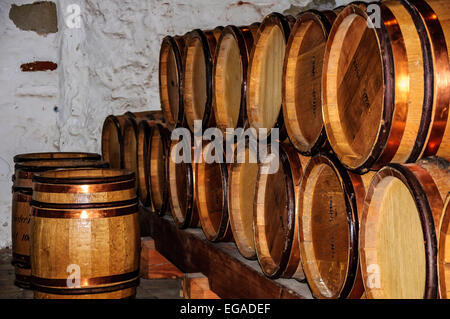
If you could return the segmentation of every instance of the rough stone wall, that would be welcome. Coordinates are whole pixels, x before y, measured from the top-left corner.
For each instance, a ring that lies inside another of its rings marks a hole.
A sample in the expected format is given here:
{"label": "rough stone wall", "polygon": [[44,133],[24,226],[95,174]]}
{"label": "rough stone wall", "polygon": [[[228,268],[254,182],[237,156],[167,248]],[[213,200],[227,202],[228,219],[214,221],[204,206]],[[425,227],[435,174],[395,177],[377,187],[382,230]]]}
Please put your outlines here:
{"label": "rough stone wall", "polygon": [[[18,6],[33,3],[25,0],[0,0],[0,89],[2,116],[0,122],[3,137],[0,149],[0,248],[10,244],[11,176],[13,172],[12,158],[15,154],[33,151],[100,151],[101,126],[106,115],[145,110],[160,109],[158,82],[158,63],[160,42],[165,35],[183,34],[195,28],[209,29],[219,25],[245,25],[261,20],[267,14],[274,11],[292,14],[309,8],[329,9],[351,2],[347,0],[251,0],[247,1],[229,0],[54,0],[58,17],[57,33],[46,33],[52,15],[48,16],[49,6],[45,5],[43,11],[37,12],[37,25],[28,23],[20,28],[9,17],[12,5]],[[20,66],[37,61],[45,61],[57,64],[57,69],[49,71],[22,72]],[[80,7],[80,27],[74,27],[74,4]]]}
{"label": "rough stone wall", "polygon": [[[36,151],[58,151],[59,135],[57,124],[57,114],[54,110],[58,105],[58,69],[52,71],[46,70],[45,63],[42,71],[22,71],[21,66],[26,70],[26,65],[38,61],[45,61],[57,63],[59,42],[57,33],[48,33],[49,24],[43,25],[33,15],[49,14],[47,8],[42,8],[27,10],[20,9],[20,5],[31,2],[15,0],[1,0],[0,5],[0,129],[1,134],[0,153],[0,248],[10,244],[11,210],[11,177],[14,169],[12,159],[15,154]],[[13,15],[14,22],[10,18],[10,12],[12,5],[16,5]],[[34,29],[35,25],[41,25],[42,28]],[[42,64],[38,64],[36,69],[40,69]]]}

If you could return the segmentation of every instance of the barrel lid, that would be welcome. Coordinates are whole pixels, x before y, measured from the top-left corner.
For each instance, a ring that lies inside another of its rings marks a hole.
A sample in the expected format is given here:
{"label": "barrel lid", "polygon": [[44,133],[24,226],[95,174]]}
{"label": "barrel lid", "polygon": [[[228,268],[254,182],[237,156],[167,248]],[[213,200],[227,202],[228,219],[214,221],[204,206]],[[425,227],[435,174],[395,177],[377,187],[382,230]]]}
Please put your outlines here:
{"label": "barrel lid", "polygon": [[85,169],[60,169],[33,175],[33,182],[53,184],[69,184],[73,185],[88,184],[100,184],[113,183],[132,180],[135,180],[135,173],[128,170],[103,168],[95,169],[97,168],[89,168]]}
{"label": "barrel lid", "polygon": [[34,153],[29,153],[19,154],[14,157],[14,163],[41,160],[97,160],[101,160],[101,154],[82,152],[36,152]]}

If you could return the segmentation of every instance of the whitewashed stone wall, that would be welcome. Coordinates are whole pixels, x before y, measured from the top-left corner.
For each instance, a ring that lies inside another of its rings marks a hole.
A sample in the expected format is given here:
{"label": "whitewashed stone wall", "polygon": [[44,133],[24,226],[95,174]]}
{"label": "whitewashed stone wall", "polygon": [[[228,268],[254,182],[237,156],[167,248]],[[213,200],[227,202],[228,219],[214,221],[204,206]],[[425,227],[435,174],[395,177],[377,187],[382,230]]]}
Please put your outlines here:
{"label": "whitewashed stone wall", "polygon": [[[245,25],[262,20],[263,16],[274,11],[281,12],[312,8],[329,9],[351,2],[347,0],[251,0],[247,1],[217,0],[55,0],[58,13],[58,33],[43,36],[31,31],[20,31],[8,17],[11,4],[32,3],[24,0],[1,0],[0,5],[0,106],[1,110],[0,125],[2,140],[0,146],[0,248],[10,244],[11,177],[13,170],[12,158],[15,154],[33,151],[100,151],[100,138],[102,122],[107,114],[119,114],[129,111],[160,109],[158,85],[158,68],[159,46],[162,38],[166,35],[182,34],[195,28],[207,29],[220,25]],[[58,65],[57,70],[41,72],[20,72],[20,65],[35,60],[55,61]],[[66,22],[70,15],[66,9],[73,4],[80,6],[81,28],[70,28]]]}

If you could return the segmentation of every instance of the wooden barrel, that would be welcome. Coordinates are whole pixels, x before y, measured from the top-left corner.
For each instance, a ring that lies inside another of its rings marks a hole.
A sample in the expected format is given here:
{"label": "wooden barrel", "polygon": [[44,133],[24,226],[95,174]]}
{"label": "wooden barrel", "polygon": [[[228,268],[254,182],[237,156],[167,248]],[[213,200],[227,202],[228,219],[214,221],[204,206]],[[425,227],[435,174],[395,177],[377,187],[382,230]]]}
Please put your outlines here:
{"label": "wooden barrel", "polygon": [[13,157],[14,163],[34,161],[43,160],[101,160],[101,155],[96,153],[74,152],[46,152],[42,153],[33,153],[19,154]]}
{"label": "wooden barrel", "polygon": [[437,261],[437,241],[440,221],[443,209],[442,194],[450,189],[450,171],[448,163],[444,164],[436,160],[411,164],[390,164],[379,171],[374,178],[366,196],[360,230],[360,247],[361,265],[366,293],[368,298],[389,298],[399,299],[434,298],[438,297]]}
{"label": "wooden barrel", "polygon": [[[276,128],[280,129],[284,128],[283,121],[283,116],[281,111],[282,103],[282,79],[285,50],[290,31],[290,27],[288,19],[279,13],[272,13],[264,18],[258,30],[250,56],[247,77],[247,114],[250,127],[257,129],[262,128],[266,128],[269,135],[272,128]],[[280,134],[280,137],[285,135],[284,129]]]}
{"label": "wooden barrel", "polygon": [[305,170],[300,188],[300,194],[298,203],[300,252],[305,275],[313,294],[316,298],[332,299],[341,298],[361,298],[364,290],[359,266],[358,247],[359,214],[362,210],[365,193],[373,174],[372,172],[362,176],[346,171],[335,157],[318,154],[311,159]]}
{"label": "wooden barrel", "polygon": [[336,15],[333,11],[320,12],[315,10],[310,10],[299,15],[289,37],[284,60],[282,85],[283,95],[283,114],[285,126],[291,142],[302,155],[310,156],[322,151],[326,151],[329,147],[322,119],[322,70],[326,44],[330,29]]}
{"label": "wooden barrel", "polygon": [[438,267],[439,289],[440,294],[441,298],[445,299],[449,299],[450,293],[450,269],[448,266],[450,263],[450,252],[449,254],[450,246],[450,193],[445,202],[441,220],[440,225],[439,237],[438,244]]}
{"label": "wooden barrel", "polygon": [[75,298],[92,299],[127,298],[134,297],[139,280],[139,270],[140,236],[138,220],[138,205],[135,189],[135,174],[128,171],[111,169],[78,169],[74,170],[62,170],[36,174],[33,179],[31,262],[32,273],[31,282],[35,292],[35,298]]}
{"label": "wooden barrel", "polygon": [[[127,112],[121,116],[110,115],[104,120],[102,131],[102,142],[101,144],[103,160],[109,163],[111,168],[124,168],[125,163],[124,147],[125,149],[124,140],[125,128],[128,122],[132,121],[132,125],[137,126],[140,120],[146,119],[164,123],[164,118],[161,111],[145,111],[143,112]],[[128,147],[128,151],[130,151],[130,147]]]}
{"label": "wooden barrel", "polygon": [[448,84],[450,80],[449,45],[450,41],[450,3],[445,0],[408,0],[409,3],[419,12],[424,23],[427,34],[429,38],[433,60],[433,65],[432,74],[434,79],[432,95],[433,97],[433,111],[430,117],[429,121],[431,121],[423,153],[423,157],[435,155],[445,158],[450,159],[450,125],[448,120],[448,116],[450,99],[450,92],[448,89]]}
{"label": "wooden barrel", "polygon": [[[169,198],[170,210],[177,226],[182,229],[199,226],[199,219],[197,205],[195,199],[195,175],[193,170],[192,157],[192,153],[187,154],[189,160],[177,162],[175,157],[179,150],[177,146],[179,141],[171,141],[170,146],[170,152],[166,159],[166,168],[169,192]],[[180,148],[182,142],[180,142]]]}
{"label": "wooden barrel", "polygon": [[204,31],[197,29],[190,32],[184,36],[185,42],[185,47],[183,55],[183,70],[182,93],[187,127],[194,132],[194,121],[198,120],[202,121],[202,128],[206,129],[214,124],[214,118],[212,105],[213,95],[212,83],[213,79],[213,61],[217,40],[220,33],[220,27],[212,31]]}
{"label": "wooden barrel", "polygon": [[[86,153],[79,153],[77,158],[77,153],[73,153],[69,154],[77,160],[68,160],[68,154],[64,155],[49,155],[52,153],[45,153],[46,155],[33,154],[34,159],[40,157],[45,159],[34,161],[27,161],[15,164],[14,180],[12,201],[11,220],[12,248],[12,263],[15,267],[15,276],[16,274],[15,284],[20,287],[25,288],[29,288],[31,270],[30,269],[30,204],[32,193],[32,176],[36,173],[62,168],[107,167],[106,163],[98,161],[86,160],[78,160]],[[16,158],[31,158],[31,155],[21,155]],[[94,153],[90,157],[95,158]],[[51,159],[59,157],[59,159]]]}
{"label": "wooden barrel", "polygon": [[168,154],[168,150],[170,138],[170,132],[166,127],[160,124],[156,124],[150,127],[149,136],[149,149],[148,154],[149,168],[148,175],[150,195],[152,207],[157,214],[161,215],[165,214],[169,206],[168,191],[168,185],[166,175],[166,158]]}
{"label": "wooden barrel", "polygon": [[256,259],[256,253],[253,226],[253,207],[257,180],[258,168],[257,154],[256,150],[247,143],[242,154],[246,156],[240,160],[241,152],[236,147],[234,161],[230,166],[229,170],[228,193],[228,203],[230,223],[235,242],[240,253],[247,259]]}
{"label": "wooden barrel", "polygon": [[302,175],[302,161],[300,156],[293,147],[287,144],[279,144],[279,167],[276,173],[263,173],[271,163],[259,165],[256,184],[253,213],[253,227],[255,234],[255,246],[258,260],[264,274],[271,278],[295,278],[301,280],[305,278],[300,261],[300,253],[298,244],[298,223],[295,197],[298,196],[299,185]]}
{"label": "wooden barrel", "polygon": [[207,239],[214,242],[223,241],[232,241],[232,233],[229,220],[227,197],[228,169],[225,160],[225,154],[222,158],[219,154],[215,154],[216,150],[211,142],[203,145],[202,154],[213,154],[217,159],[221,159],[221,162],[206,163],[204,159],[199,163],[194,163],[195,185],[196,202],[201,226]]}
{"label": "wooden barrel", "polygon": [[159,59],[159,86],[161,106],[168,128],[171,130],[182,125],[184,114],[181,86],[183,70],[182,62],[183,63],[182,55],[184,50],[184,39],[180,36],[166,36],[162,41]]}
{"label": "wooden barrel", "polygon": [[[369,28],[367,21],[368,16],[362,5],[346,7],[338,16],[331,30],[324,60],[323,93],[323,114],[327,135],[333,149],[343,164],[348,168],[364,172],[371,168],[379,169],[388,162],[400,163],[413,162],[425,155],[436,155],[436,146],[441,142],[447,115],[443,100],[450,101],[442,88],[442,81],[447,82],[448,66],[448,56],[442,54],[442,43],[440,48],[433,47],[432,43],[438,41],[442,42],[444,37],[431,35],[426,24],[431,22],[437,30],[440,18],[424,21],[419,14],[422,5],[426,6],[425,1],[385,1],[380,5],[381,11],[380,28]],[[421,4],[419,10],[409,3],[416,5]],[[446,13],[441,16],[445,22]]]}
{"label": "wooden barrel", "polygon": [[151,201],[148,175],[149,173],[149,135],[151,126],[155,124],[151,121],[147,120],[143,120],[138,124],[137,145],[137,173],[138,192],[139,198],[141,202],[145,207],[150,206]]}
{"label": "wooden barrel", "polygon": [[123,169],[129,170],[133,172],[137,175],[138,171],[138,124],[136,118],[130,117],[125,120],[123,128]]}
{"label": "wooden barrel", "polygon": [[246,104],[246,90],[248,58],[250,54],[253,43],[253,33],[259,24],[253,24],[251,28],[246,26],[242,27],[228,26],[224,28],[218,41],[214,62],[213,82],[214,90],[214,99],[213,104],[215,120],[217,127],[225,134],[227,128],[248,128]]}

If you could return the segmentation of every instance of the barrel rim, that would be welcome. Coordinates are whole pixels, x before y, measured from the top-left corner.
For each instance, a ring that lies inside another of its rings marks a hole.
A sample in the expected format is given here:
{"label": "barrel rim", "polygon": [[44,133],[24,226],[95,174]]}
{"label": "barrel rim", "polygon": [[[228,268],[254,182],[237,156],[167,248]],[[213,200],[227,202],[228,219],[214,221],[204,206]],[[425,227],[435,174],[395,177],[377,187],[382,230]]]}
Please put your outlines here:
{"label": "barrel rim", "polygon": [[[434,69],[432,53],[430,41],[426,31],[425,25],[417,10],[407,1],[401,0],[399,2],[407,11],[409,13],[419,37],[421,48],[424,73],[424,94],[422,106],[422,113],[416,140],[410,154],[406,161],[408,163],[417,161],[423,152],[425,145],[427,136],[427,132],[431,123],[433,105]],[[377,168],[382,168],[382,165],[390,161],[398,147],[398,145],[395,149],[386,151],[380,157],[377,164]],[[394,15],[387,4],[380,4],[384,15]],[[401,34],[401,31],[397,31],[397,34]]]}
{"label": "barrel rim", "polygon": [[[195,29],[185,34],[185,46],[183,54],[183,74],[182,87],[183,95],[182,93],[184,113],[186,120],[186,127],[193,133],[194,128],[189,125],[190,120],[189,117],[188,112],[186,112],[186,104],[184,100],[186,95],[184,93],[186,90],[185,86],[186,84],[186,72],[187,54],[191,42],[198,38],[202,45],[202,49],[205,61],[206,73],[206,95],[205,108],[202,120],[202,126],[203,130],[208,128],[212,117],[214,117],[212,113],[213,111],[212,105],[213,93],[212,85],[213,71],[213,58],[215,46],[216,45],[214,36],[207,36],[207,32],[214,32],[212,31],[203,31],[199,29]],[[214,44],[212,42],[214,38]],[[193,122],[196,119],[192,119]]]}
{"label": "barrel rim", "polygon": [[322,111],[326,133],[331,146],[334,152],[345,167],[349,170],[362,174],[366,173],[377,161],[384,149],[390,133],[394,108],[395,92],[395,83],[394,79],[395,75],[394,65],[391,42],[384,23],[380,23],[380,28],[373,28],[373,33],[377,41],[383,76],[384,90],[384,94],[382,104],[382,111],[380,117],[380,124],[377,131],[372,148],[358,160],[358,164],[352,166],[342,161],[343,153],[336,151],[336,143],[333,132],[329,126],[330,121],[328,117],[327,106],[327,84],[328,78],[327,73],[331,48],[335,36],[345,18],[353,14],[359,15],[368,22],[370,18],[363,8],[368,5],[361,3],[357,5],[353,4],[348,5],[336,18],[330,32],[325,51],[322,82],[323,93],[323,107]]}
{"label": "barrel rim", "polygon": [[[320,11],[312,9],[307,11],[299,13],[296,18],[295,23],[291,29],[286,48],[285,58],[283,64],[282,93],[283,102],[282,107],[283,116],[286,117],[287,108],[286,103],[286,72],[288,63],[289,53],[292,47],[294,40],[294,35],[296,34],[303,23],[309,21],[314,21],[318,23],[322,29],[325,39],[327,39],[331,29],[332,23],[326,15]],[[307,149],[301,148],[298,142],[291,137],[290,126],[285,123],[285,125],[288,137],[291,143],[297,150],[301,154],[305,156],[312,156],[321,151],[326,151],[329,147],[329,146],[324,123],[322,122],[322,129],[315,142]],[[334,20],[337,15],[332,11],[328,11],[334,14]]]}
{"label": "barrel rim", "polygon": [[[19,154],[15,155],[13,159],[14,163],[42,160],[101,160],[101,155],[96,153],[84,152],[33,152],[31,153],[27,153]],[[50,157],[35,157],[38,156],[43,156],[47,155],[52,156],[56,154],[58,155],[67,156],[65,157],[58,158]],[[71,155],[85,155],[80,157],[71,157]]]}
{"label": "barrel rim", "polygon": [[[235,128],[240,128],[238,127],[246,128],[248,125],[246,106],[247,74],[247,69],[249,62],[249,48],[250,40],[253,45],[253,38],[247,37],[244,34],[241,29],[233,25],[227,25],[222,31],[216,46],[215,54],[213,60],[213,101],[212,105],[214,110],[213,114],[217,125],[220,130],[224,133],[224,128],[220,122],[217,119],[218,108],[216,100],[216,71],[218,63],[219,54],[221,45],[225,36],[230,35],[233,37],[237,44],[239,50],[241,66],[240,70],[242,75],[241,87],[240,91],[241,95],[238,118]],[[251,35],[250,29],[249,31]]]}
{"label": "barrel rim", "polygon": [[312,284],[310,280],[310,272],[305,259],[303,232],[303,205],[304,199],[303,195],[305,191],[307,180],[314,167],[318,165],[328,165],[334,172],[341,186],[345,200],[346,211],[349,231],[348,254],[348,262],[346,276],[344,280],[336,298],[341,299],[346,298],[352,292],[357,274],[359,261],[358,250],[359,231],[357,206],[356,197],[356,192],[349,173],[338,160],[336,156],[332,154],[318,153],[308,163],[304,171],[300,187],[298,201],[297,199],[299,212],[298,217],[299,221],[299,239],[301,255],[301,261],[308,284],[311,289],[316,296],[322,296],[321,291],[317,286]]}
{"label": "barrel rim", "polygon": [[[108,115],[105,119],[102,128],[101,144],[102,154],[103,159],[106,152],[106,148],[104,132],[106,132],[106,129],[107,125],[112,125],[115,127],[118,138],[119,143],[119,147],[120,157],[119,159],[120,167],[123,167],[124,163],[123,141],[123,137],[121,125],[118,116],[112,115]],[[125,115],[120,115],[123,116]]]}
{"label": "barrel rim", "polygon": [[[170,106],[163,103],[160,104],[164,114],[170,114],[174,121],[165,120],[170,131],[171,130],[182,126],[184,117],[184,108],[182,84],[183,80],[183,58],[181,53],[182,49],[176,39],[177,36],[167,36],[163,38],[161,44],[159,58],[159,88],[160,94],[162,97],[161,76],[161,65],[162,55],[164,54],[164,50],[166,50],[166,46],[169,46],[172,50],[174,54],[177,66],[178,90],[179,99],[178,108],[178,115],[176,119],[173,118],[172,112]],[[178,36],[178,37],[184,41],[184,36]]]}
{"label": "barrel rim", "polygon": [[[248,60],[249,60],[247,71],[246,91],[247,111],[247,115],[249,127],[255,127],[252,124],[252,118],[249,114],[248,101],[251,100],[249,95],[251,82],[252,66],[257,44],[260,38],[266,27],[270,24],[274,24],[278,26],[282,32],[284,37],[285,43],[287,44],[291,29],[288,21],[286,17],[281,14],[277,12],[272,12],[264,17],[263,21],[261,22],[256,35],[253,42],[253,46]],[[285,129],[283,114],[282,109],[282,105],[280,105],[280,111],[278,116],[272,128],[268,128],[267,136],[263,137],[258,137],[262,140],[268,141],[271,135],[271,131],[274,127],[280,130],[280,140],[284,140],[287,136],[286,127]]]}
{"label": "barrel rim", "polygon": [[[205,218],[203,214],[206,213],[200,209],[201,207],[198,202],[199,200],[199,195],[195,196],[196,205],[199,219],[203,232],[208,240],[212,242],[226,241],[230,236],[231,229],[229,220],[228,205],[228,189],[227,185],[228,181],[228,168],[225,162],[226,155],[224,150],[223,157],[223,161],[219,163],[214,162],[210,164],[203,162],[194,163],[194,183],[195,191],[198,195],[198,184],[199,186],[198,170],[200,166],[213,165],[219,165],[221,173],[222,202],[222,211],[221,218],[218,229],[215,234],[206,230],[205,229]],[[202,146],[202,151],[211,144],[208,143]]]}
{"label": "barrel rim", "polygon": [[112,173],[116,173],[116,176],[106,177],[97,176],[93,177],[84,176],[80,177],[48,177],[48,175],[52,173],[56,174],[61,173],[65,173],[69,169],[60,169],[48,172],[38,173],[33,175],[33,183],[52,184],[67,184],[71,185],[90,184],[105,184],[128,181],[135,179],[135,173],[128,170],[122,169],[100,168],[102,169],[92,168],[87,168],[85,169],[71,169],[71,171],[78,172],[98,171],[100,173],[104,171],[108,171]]}
{"label": "barrel rim", "polygon": [[[439,149],[444,137],[447,121],[449,117],[449,109],[450,91],[447,84],[450,79],[449,75],[450,71],[449,53],[445,41],[445,37],[439,17],[434,11],[430,4],[422,0],[402,0],[402,2],[414,7],[419,13],[425,26],[427,37],[432,44],[431,49],[433,52],[433,72],[438,72],[441,81],[434,81],[433,86],[435,86],[433,92],[433,105],[435,106],[434,117],[430,114],[431,125],[425,137],[426,141],[421,156],[425,157],[435,155]],[[434,64],[437,66],[435,69]]]}
{"label": "barrel rim", "polygon": [[[185,229],[189,227],[196,226],[198,222],[198,218],[195,214],[195,209],[194,182],[194,174],[193,167],[192,163],[188,163],[182,162],[178,164],[174,163],[171,166],[171,158],[170,154],[172,149],[176,145],[172,139],[169,146],[169,153],[166,159],[166,178],[168,182],[169,193],[169,203],[170,211],[172,215],[175,222],[180,229]],[[174,173],[170,167],[176,168],[176,165],[186,165],[186,171],[187,175],[186,178],[188,187],[186,189],[186,210],[182,221],[177,214],[179,213],[183,214],[183,212],[176,212],[176,210],[173,203],[172,192],[170,185],[170,180],[171,172]]]}
{"label": "barrel rim", "polygon": [[450,225],[450,191],[447,195],[444,206],[441,220],[439,228],[438,254],[438,271],[439,287],[439,291],[441,298],[446,299],[448,298],[448,293],[447,293],[450,283],[447,283],[445,275],[446,271],[444,266],[445,258],[445,249],[448,245],[446,238],[449,231]]}
{"label": "barrel rim", "polygon": [[[15,164],[15,169],[17,170],[16,175],[20,178],[21,172],[27,173],[30,172],[42,172],[60,169],[66,169],[89,168],[91,167],[96,168],[108,168],[109,164],[105,162],[96,160],[80,160],[82,161],[74,160],[63,160],[60,162],[57,160],[43,160],[41,161],[37,161],[19,162]],[[36,165],[39,163],[44,164],[43,166]],[[55,163],[55,165],[51,164]]]}
{"label": "barrel rim", "polygon": [[406,165],[392,163],[381,169],[374,177],[366,195],[361,221],[359,252],[361,257],[361,268],[366,294],[370,294],[370,289],[367,289],[366,284],[367,275],[365,269],[366,264],[365,251],[363,246],[365,242],[366,224],[369,217],[368,212],[370,205],[370,201],[374,193],[377,186],[381,180],[386,177],[393,177],[399,179],[408,189],[415,202],[422,227],[425,248],[426,270],[426,280],[424,290],[424,299],[433,299],[437,298],[438,285],[437,274],[437,241],[435,227],[431,208],[428,202],[426,193],[423,188],[420,182],[411,170]]}
{"label": "barrel rim", "polygon": [[160,209],[155,212],[160,216],[162,216],[166,213],[169,206],[168,199],[168,188],[166,168],[166,158],[171,155],[168,152],[168,144],[170,140],[170,133],[167,128],[162,125],[158,123],[150,127],[148,142],[148,147],[149,165],[148,178],[147,178],[149,186],[150,199],[152,206],[156,211],[155,203],[154,205],[155,200],[152,189],[153,188],[151,178],[151,153],[152,147],[153,137],[156,131],[158,131],[161,139],[162,148],[163,156],[162,168],[164,169],[164,188],[162,191],[162,199],[163,203]]}
{"label": "barrel rim", "polygon": [[[229,212],[229,217],[231,230],[233,234],[234,240],[237,247],[242,256],[250,260],[256,260],[257,258],[255,245],[249,249],[241,243],[242,239],[235,235],[235,218],[233,213],[233,196],[232,198],[233,181],[235,174],[235,170],[240,169],[243,163],[240,163],[236,161],[238,149],[236,145],[233,155],[233,163],[230,164],[228,178],[228,199],[227,197]],[[250,148],[248,139],[246,139],[245,144],[245,151]],[[253,223],[253,211],[251,211],[252,219],[252,225]],[[256,177],[255,179],[255,189],[256,187]],[[252,238],[254,239],[254,230]],[[259,163],[253,163],[257,165]]]}
{"label": "barrel rim", "polygon": [[257,203],[259,184],[261,173],[262,163],[259,163],[255,193],[255,199],[253,207],[253,224],[255,240],[255,247],[257,254],[257,259],[264,274],[270,278],[275,279],[283,276],[288,267],[291,256],[291,252],[296,235],[295,232],[295,220],[296,216],[295,205],[295,192],[291,167],[288,155],[282,144],[279,144],[279,158],[283,172],[288,177],[283,180],[285,181],[286,205],[287,218],[292,222],[286,224],[293,227],[286,227],[285,234],[286,240],[282,251],[282,255],[279,264],[276,264],[271,256],[265,256],[265,260],[269,259],[272,264],[273,271],[269,273],[264,266],[266,262],[262,260],[260,243],[258,239],[259,229],[258,231],[257,219],[258,211]]}
{"label": "barrel rim", "polygon": [[[148,155],[149,133],[150,127],[149,120],[141,120],[138,125],[137,146],[137,178],[138,191],[140,199],[143,205],[147,207],[151,204],[150,195],[148,175],[149,167]],[[145,188],[142,187],[145,186]]]}

